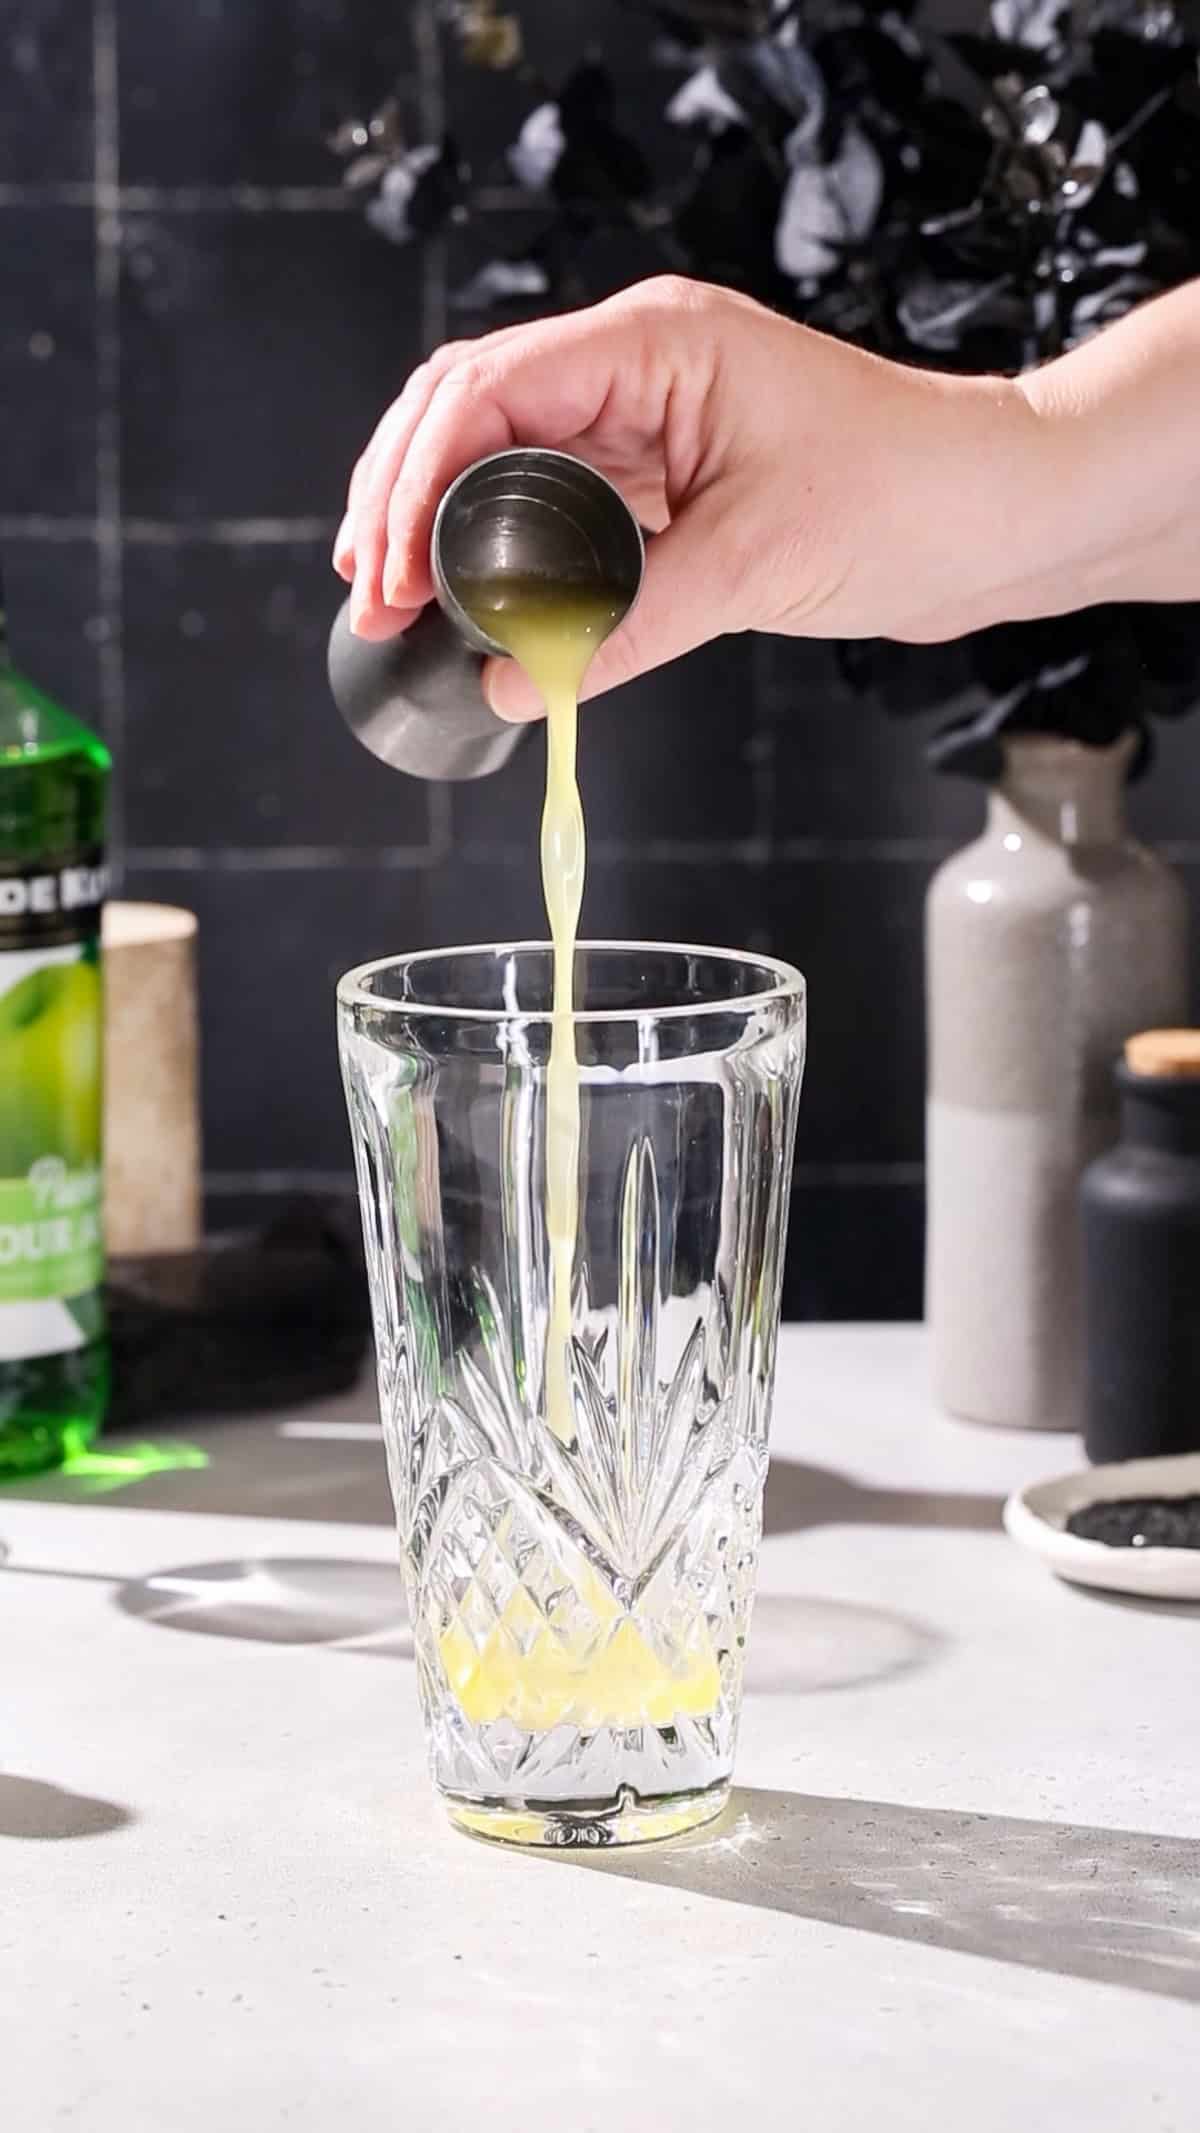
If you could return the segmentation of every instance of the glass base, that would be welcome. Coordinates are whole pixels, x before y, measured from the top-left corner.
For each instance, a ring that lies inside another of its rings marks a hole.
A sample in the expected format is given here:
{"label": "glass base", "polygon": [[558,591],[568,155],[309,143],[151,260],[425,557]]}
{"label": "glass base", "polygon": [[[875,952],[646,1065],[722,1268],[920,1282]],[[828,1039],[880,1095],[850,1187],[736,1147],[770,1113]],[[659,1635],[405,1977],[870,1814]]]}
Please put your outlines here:
{"label": "glass base", "polygon": [[729,1796],[729,1785],[724,1782],[704,1790],[643,1799],[627,1788],[609,1805],[470,1800],[446,1793],[442,1795],[453,1825],[467,1834],[495,1842],[527,1847],[591,1850],[649,1843],[673,1838],[711,1822],[723,1811]]}

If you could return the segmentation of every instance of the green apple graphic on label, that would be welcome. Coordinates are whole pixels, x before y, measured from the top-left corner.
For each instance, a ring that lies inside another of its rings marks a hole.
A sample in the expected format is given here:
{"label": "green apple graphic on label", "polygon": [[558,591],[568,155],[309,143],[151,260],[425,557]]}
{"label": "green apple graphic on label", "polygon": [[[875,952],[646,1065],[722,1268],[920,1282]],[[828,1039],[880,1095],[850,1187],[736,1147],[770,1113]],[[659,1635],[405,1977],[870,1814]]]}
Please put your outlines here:
{"label": "green apple graphic on label", "polygon": [[24,1178],[40,1156],[57,1154],[69,1169],[92,1167],[99,1162],[101,1138],[101,979],[97,964],[89,959],[45,964],[28,972],[0,996],[0,1178]]}

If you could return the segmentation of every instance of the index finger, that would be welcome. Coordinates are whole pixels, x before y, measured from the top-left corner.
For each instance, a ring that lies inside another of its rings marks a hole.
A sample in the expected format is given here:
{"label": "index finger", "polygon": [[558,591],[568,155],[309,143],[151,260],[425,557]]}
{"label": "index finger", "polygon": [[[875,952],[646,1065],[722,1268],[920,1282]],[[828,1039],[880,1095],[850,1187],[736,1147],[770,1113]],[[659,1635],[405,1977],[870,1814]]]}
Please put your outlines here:
{"label": "index finger", "polygon": [[412,585],[428,585],[428,547],[438,503],[453,479],[476,460],[517,443],[556,446],[581,438],[593,427],[611,392],[622,345],[628,346],[628,326],[598,332],[595,322],[578,315],[533,329],[529,337],[466,359],[443,378],[413,435],[389,505],[388,588],[392,597],[407,601]]}
{"label": "index finger", "polygon": [[389,604],[419,605],[430,597],[429,544],[438,503],[453,479],[478,459],[519,442],[557,447],[581,440],[608,415],[651,436],[660,430],[669,377],[659,332],[653,353],[634,306],[622,297],[590,310],[534,324],[468,350],[442,377],[424,409],[397,470],[388,505],[388,545],[381,590]]}

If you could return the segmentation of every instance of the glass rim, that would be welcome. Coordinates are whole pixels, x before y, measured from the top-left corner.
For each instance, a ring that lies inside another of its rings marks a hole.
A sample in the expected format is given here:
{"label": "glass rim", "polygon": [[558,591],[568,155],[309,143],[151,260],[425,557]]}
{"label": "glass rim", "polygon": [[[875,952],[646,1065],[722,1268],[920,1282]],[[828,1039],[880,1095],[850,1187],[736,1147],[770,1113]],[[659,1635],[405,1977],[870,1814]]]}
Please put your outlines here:
{"label": "glass rim", "polygon": [[[770,955],[698,944],[658,941],[580,938],[577,951],[666,954],[675,957],[702,957],[721,963],[757,969],[770,974],[774,982],[757,992],[657,1006],[650,1002],[626,1008],[577,1008],[571,1012],[572,1025],[635,1024],[649,1017],[658,1022],[753,1011],[792,1000],[806,1002],[806,980],[797,967]],[[551,1009],[468,1007],[436,1002],[384,997],[370,989],[370,980],[382,972],[474,955],[495,957],[532,952],[552,954],[551,942],[533,938],[500,943],[473,943],[390,955],[355,966],[338,979],[336,994],[340,1009],[365,1008],[436,1020],[493,1025],[551,1026],[554,1019]]]}

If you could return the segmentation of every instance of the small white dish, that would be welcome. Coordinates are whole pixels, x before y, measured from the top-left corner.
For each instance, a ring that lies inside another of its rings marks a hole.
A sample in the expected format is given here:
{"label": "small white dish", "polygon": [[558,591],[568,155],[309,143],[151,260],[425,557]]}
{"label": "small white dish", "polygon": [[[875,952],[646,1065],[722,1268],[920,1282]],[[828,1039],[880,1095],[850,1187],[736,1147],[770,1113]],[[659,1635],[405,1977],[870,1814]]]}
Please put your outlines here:
{"label": "small white dish", "polygon": [[1004,1525],[1011,1538],[1046,1561],[1057,1575],[1074,1583],[1153,1598],[1200,1601],[1200,1549],[1112,1546],[1066,1533],[1065,1522],[1072,1513],[1093,1503],[1126,1498],[1167,1498],[1200,1494],[1200,1453],[1099,1465],[1031,1486],[1010,1496],[1004,1507]]}

